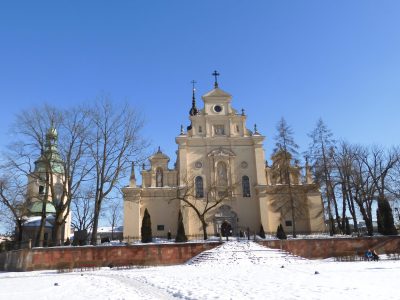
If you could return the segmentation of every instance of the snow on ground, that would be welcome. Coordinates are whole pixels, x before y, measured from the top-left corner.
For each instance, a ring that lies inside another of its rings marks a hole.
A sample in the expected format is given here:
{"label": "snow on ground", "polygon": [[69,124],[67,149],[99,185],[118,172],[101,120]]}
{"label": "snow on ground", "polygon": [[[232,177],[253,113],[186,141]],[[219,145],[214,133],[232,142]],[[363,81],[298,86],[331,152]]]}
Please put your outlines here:
{"label": "snow on ground", "polygon": [[400,261],[360,262],[335,262],[331,260],[306,260],[277,250],[269,249],[252,242],[235,242],[231,241],[211,250],[202,253],[184,265],[117,270],[105,268],[94,271],[59,273],[55,271],[40,271],[21,273],[0,273],[0,299],[96,299],[243,299],[395,299],[399,299],[397,284],[400,271]]}

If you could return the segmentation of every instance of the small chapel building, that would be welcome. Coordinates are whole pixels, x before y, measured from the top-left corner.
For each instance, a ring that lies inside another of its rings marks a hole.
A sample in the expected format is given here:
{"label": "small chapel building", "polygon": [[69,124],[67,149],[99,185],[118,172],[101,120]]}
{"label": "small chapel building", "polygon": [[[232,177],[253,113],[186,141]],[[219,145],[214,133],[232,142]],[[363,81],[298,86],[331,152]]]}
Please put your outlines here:
{"label": "small chapel building", "polygon": [[[189,116],[190,125],[175,138],[178,147],[176,162],[173,168],[169,167],[170,158],[159,149],[149,160],[150,166],[141,170],[142,184],[138,187],[133,169],[129,186],[124,187],[124,239],[139,239],[144,212],[146,208],[151,216],[153,236],[166,237],[169,231],[175,236],[177,230],[179,209],[182,211],[184,225],[187,237],[202,237],[202,224],[192,208],[177,198],[183,194],[201,210],[215,201],[222,200],[206,214],[207,230],[208,235],[219,235],[228,223],[231,235],[237,236],[240,231],[258,233],[262,224],[266,233],[276,234],[277,226],[281,224],[287,233],[291,233],[293,224],[292,215],[294,215],[297,233],[325,232],[325,227],[322,198],[318,186],[314,183],[308,166],[302,167],[295,165],[290,166],[290,188],[281,173],[282,153],[273,155],[271,167],[266,163],[263,142],[265,138],[256,128],[252,131],[247,128],[244,110],[238,111],[232,107],[232,96],[218,87],[217,77],[213,89],[201,97],[204,103],[203,108],[197,108],[194,88]],[[295,206],[295,214],[290,210]],[[291,199],[296,205],[291,205]]]}

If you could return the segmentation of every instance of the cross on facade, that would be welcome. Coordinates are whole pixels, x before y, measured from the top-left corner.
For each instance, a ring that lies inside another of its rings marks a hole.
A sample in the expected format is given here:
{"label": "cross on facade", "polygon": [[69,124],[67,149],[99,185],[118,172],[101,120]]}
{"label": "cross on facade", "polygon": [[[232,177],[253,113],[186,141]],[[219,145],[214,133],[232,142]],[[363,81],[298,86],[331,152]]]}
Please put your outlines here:
{"label": "cross on facade", "polygon": [[215,78],[214,88],[218,88],[218,83],[217,78],[220,74],[215,70],[212,74]]}

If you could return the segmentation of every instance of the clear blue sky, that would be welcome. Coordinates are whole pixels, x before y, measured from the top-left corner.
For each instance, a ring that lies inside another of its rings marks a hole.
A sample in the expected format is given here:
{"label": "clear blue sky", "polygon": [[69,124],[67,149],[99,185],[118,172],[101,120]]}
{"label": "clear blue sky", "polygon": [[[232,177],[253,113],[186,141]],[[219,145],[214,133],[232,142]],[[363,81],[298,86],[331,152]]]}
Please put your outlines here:
{"label": "clear blue sky", "polygon": [[147,120],[144,133],[152,142],[153,150],[159,145],[174,161],[176,147],[174,139],[179,133],[181,123],[188,126],[188,112],[191,102],[191,79],[197,80],[198,99],[212,88],[213,79],[211,73],[215,69],[220,72],[220,87],[233,95],[233,107],[246,109],[249,129],[257,122],[259,131],[266,136],[265,149],[270,155],[277,122],[283,115],[294,130],[296,140],[304,151],[309,143],[308,134],[321,116],[336,136],[356,143],[389,145],[400,144],[399,126],[400,94],[400,1],[171,1],[148,1],[1,1],[0,7],[0,148],[8,142],[7,130],[17,113],[26,108],[47,102],[62,106],[85,102],[106,91],[116,101],[128,101],[141,110]]}

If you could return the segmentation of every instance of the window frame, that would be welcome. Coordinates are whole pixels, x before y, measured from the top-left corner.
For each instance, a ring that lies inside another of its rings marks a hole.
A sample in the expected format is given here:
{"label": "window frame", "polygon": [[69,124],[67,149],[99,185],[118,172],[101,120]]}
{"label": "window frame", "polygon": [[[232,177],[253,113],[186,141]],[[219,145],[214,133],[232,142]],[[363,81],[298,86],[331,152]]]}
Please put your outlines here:
{"label": "window frame", "polygon": [[[198,198],[204,198],[204,181],[202,176],[196,176],[195,179],[195,197]],[[200,187],[198,186],[201,185]]]}
{"label": "window frame", "polygon": [[251,192],[250,181],[249,176],[245,175],[243,175],[242,178],[242,196],[246,198],[252,197],[251,196]]}

